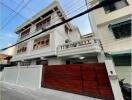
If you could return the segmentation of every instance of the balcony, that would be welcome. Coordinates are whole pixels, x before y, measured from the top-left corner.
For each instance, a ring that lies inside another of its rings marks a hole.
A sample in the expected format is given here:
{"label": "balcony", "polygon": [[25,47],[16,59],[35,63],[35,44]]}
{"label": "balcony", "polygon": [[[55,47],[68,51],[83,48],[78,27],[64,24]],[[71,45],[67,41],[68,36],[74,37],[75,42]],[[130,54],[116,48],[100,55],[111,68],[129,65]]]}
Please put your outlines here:
{"label": "balcony", "polygon": [[101,52],[101,50],[100,43],[98,39],[89,38],[87,39],[82,39],[79,41],[74,42],[66,43],[62,45],[58,46],[58,57],[63,57],[77,55],[82,55],[89,56],[94,55],[94,56]]}

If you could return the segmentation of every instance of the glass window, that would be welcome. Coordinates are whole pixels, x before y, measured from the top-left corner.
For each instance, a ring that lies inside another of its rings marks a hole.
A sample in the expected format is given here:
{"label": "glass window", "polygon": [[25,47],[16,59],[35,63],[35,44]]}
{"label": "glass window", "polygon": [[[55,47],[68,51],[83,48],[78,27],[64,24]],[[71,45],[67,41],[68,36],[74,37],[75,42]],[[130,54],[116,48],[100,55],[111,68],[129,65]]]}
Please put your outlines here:
{"label": "glass window", "polygon": [[46,27],[50,25],[50,23],[51,17],[48,17],[48,18],[42,21],[37,24],[36,25],[36,29],[37,31],[43,29],[48,28]]}
{"label": "glass window", "polygon": [[27,48],[27,44],[26,43],[18,45],[17,50],[17,54],[21,53],[26,52]]}
{"label": "glass window", "polygon": [[46,35],[46,36],[41,37],[35,40],[34,41],[33,49],[38,49],[43,47],[49,45],[49,43],[50,35]]}
{"label": "glass window", "polygon": [[[129,5],[127,1],[128,0],[121,0],[123,1],[119,1],[115,3],[108,5],[103,7],[106,13],[109,13],[116,10],[120,9]],[[104,1],[105,0],[100,0],[100,2]]]}
{"label": "glass window", "polygon": [[31,29],[28,29],[24,31],[21,33],[21,38],[23,38],[27,36],[29,34],[30,30]]}
{"label": "glass window", "polygon": [[131,54],[119,54],[121,55],[116,55],[112,56],[115,64],[115,66],[131,66]]}
{"label": "glass window", "polygon": [[116,39],[118,39],[126,37],[130,37],[131,35],[131,20],[127,20],[127,21],[116,24],[112,25],[110,25],[110,29],[111,28],[114,35]]}

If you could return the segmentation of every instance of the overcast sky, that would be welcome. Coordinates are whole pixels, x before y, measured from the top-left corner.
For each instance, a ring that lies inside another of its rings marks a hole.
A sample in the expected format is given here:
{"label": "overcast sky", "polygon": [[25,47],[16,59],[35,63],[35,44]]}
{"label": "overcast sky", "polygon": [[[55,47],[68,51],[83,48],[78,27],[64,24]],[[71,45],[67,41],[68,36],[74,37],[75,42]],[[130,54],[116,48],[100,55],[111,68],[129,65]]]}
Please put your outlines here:
{"label": "overcast sky", "polygon": [[[20,25],[24,22],[30,18],[38,12],[42,10],[42,9],[47,7],[48,5],[54,1],[55,0],[0,0],[0,49],[1,49],[12,44],[16,43],[17,40],[17,36],[14,32],[16,27]],[[60,3],[63,9],[68,17],[71,17],[85,10],[86,10],[85,0],[59,0]],[[88,18],[88,15],[85,15],[72,21],[73,24],[79,27],[81,34],[83,35],[91,32],[91,29]],[[18,12],[20,13],[15,13]]]}

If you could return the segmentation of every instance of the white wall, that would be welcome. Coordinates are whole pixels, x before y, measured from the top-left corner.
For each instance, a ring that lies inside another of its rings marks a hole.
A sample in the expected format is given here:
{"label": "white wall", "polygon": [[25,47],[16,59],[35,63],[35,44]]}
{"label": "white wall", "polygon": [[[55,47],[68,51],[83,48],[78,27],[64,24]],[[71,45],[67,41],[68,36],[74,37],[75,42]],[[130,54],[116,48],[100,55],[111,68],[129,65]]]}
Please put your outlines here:
{"label": "white wall", "polygon": [[71,33],[68,34],[69,37],[72,42],[78,41],[82,38],[80,38],[81,36],[80,32],[78,28],[74,28],[76,29],[73,29]]}
{"label": "white wall", "polygon": [[[23,53],[19,54],[15,54],[12,59],[12,61],[17,61],[25,59],[37,58],[38,57],[49,56],[57,54],[54,52],[56,52],[55,49],[55,40],[54,36],[55,38],[54,34],[55,35],[53,30],[51,31],[45,32],[41,34],[36,37],[35,37],[30,40],[26,42],[28,42],[27,45],[27,51]],[[34,40],[40,37],[47,35],[48,34],[50,34],[50,42],[48,43],[51,43],[47,46],[46,46],[43,48],[38,49],[34,50],[33,49]]]}
{"label": "white wall", "polygon": [[59,65],[66,64],[66,60],[64,60],[60,58],[55,57],[53,58],[49,58],[48,61],[48,65]]}
{"label": "white wall", "polygon": [[1,52],[1,53],[9,55],[14,55],[15,53],[15,48],[17,47],[14,46],[12,47],[7,49]]}
{"label": "white wall", "polygon": [[131,0],[127,0],[129,4],[129,5],[125,7],[111,12],[107,14],[105,14],[105,12],[103,8],[100,8],[96,10],[92,11],[93,12],[89,14],[93,14],[94,19],[96,24],[98,25],[106,23],[114,20],[119,18],[124,17],[129,15],[130,17],[131,13],[131,8],[132,4]]}
{"label": "white wall", "polygon": [[131,73],[132,71],[131,66],[119,66],[115,67],[115,69],[119,79],[121,79],[125,78],[125,79],[124,83],[125,82],[132,84],[131,81],[132,83],[131,78]]}
{"label": "white wall", "polygon": [[33,89],[40,88],[41,86],[41,80],[42,70],[42,66],[40,65],[36,65],[32,66],[29,67],[27,66],[15,67],[8,67],[4,68],[1,81],[4,82],[17,85],[23,86],[29,88],[35,88]]}
{"label": "white wall", "polygon": [[1,82],[2,72],[2,71],[0,71],[0,80]]}
{"label": "white wall", "polygon": [[113,32],[108,28],[108,24],[103,24],[105,25],[100,25],[102,26],[98,27],[98,31],[100,36],[101,42],[103,46],[105,52],[114,52],[121,51],[130,50],[131,48],[130,44],[131,46],[130,40],[131,42],[131,37],[128,37],[120,39],[115,39]]}
{"label": "white wall", "polygon": [[126,20],[131,18],[131,7],[132,3],[131,0],[127,0],[129,4],[130,5],[123,8],[113,11],[107,14],[105,14],[105,12],[103,8],[98,9],[93,11],[89,14],[90,20],[92,27],[93,30],[96,36],[100,38],[105,52],[111,53],[112,52],[116,52],[120,51],[129,50],[131,49],[130,43],[131,39],[131,37],[119,39],[115,39],[114,35],[110,29],[108,27],[109,24],[114,24],[119,23]]}
{"label": "white wall", "polygon": [[[12,61],[17,61],[27,59],[37,58],[40,57],[54,56],[56,55],[57,57],[57,49],[58,45],[60,45],[66,42],[64,41],[67,39],[72,39],[74,41],[80,39],[79,35],[80,35],[79,31],[77,30],[73,30],[73,32],[71,33],[69,33],[69,35],[65,32],[64,25],[62,25],[58,27],[49,31],[41,33],[41,34],[33,38],[28,41],[27,42],[27,51],[23,53],[19,54],[15,54],[12,59]],[[50,45],[40,49],[34,50],[33,51],[33,46],[34,40],[42,36],[47,35],[45,34],[50,34]],[[56,13],[53,13],[51,16],[51,21],[49,27],[56,24],[60,22],[62,22],[62,21],[58,16]],[[36,26],[34,25],[31,26],[30,34],[26,37],[25,38],[32,36],[40,32],[41,32],[41,30],[36,32],[35,31]],[[24,39],[22,39],[17,40],[20,41]],[[36,16],[38,16],[37,14]]]}

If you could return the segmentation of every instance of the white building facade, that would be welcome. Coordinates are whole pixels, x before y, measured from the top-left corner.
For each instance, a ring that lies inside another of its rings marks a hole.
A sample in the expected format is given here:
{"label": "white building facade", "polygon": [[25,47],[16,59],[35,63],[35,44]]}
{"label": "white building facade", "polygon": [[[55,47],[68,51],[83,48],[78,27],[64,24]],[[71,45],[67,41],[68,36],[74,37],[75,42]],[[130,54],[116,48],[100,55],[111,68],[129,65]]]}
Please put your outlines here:
{"label": "white building facade", "polygon": [[[12,62],[17,62],[19,66],[20,65],[29,65],[27,64],[33,65],[46,64],[50,65],[59,64],[82,63],[99,62],[98,55],[101,51],[101,48],[99,42],[96,38],[81,38],[80,33],[78,28],[74,26],[70,23],[66,23],[66,24],[60,26],[56,28],[42,33],[16,46],[15,54],[12,59]],[[24,23],[16,29],[16,33],[18,34],[18,42],[19,42],[36,34],[40,32],[44,29],[54,25],[65,20],[67,18],[62,9],[60,5],[57,1],[54,1],[54,2],[45,9],[44,9],[29,20]]]}
{"label": "white building facade", "polygon": [[[126,78],[127,82],[130,82],[130,74],[131,68],[130,70],[131,62],[131,24],[131,13],[132,9],[131,8],[132,4],[131,0],[122,0],[110,5],[100,8],[89,13],[89,17],[91,24],[93,30],[96,36],[100,38],[104,52],[108,54],[112,57],[116,67],[117,74],[118,74],[120,79],[122,78]],[[87,6],[90,7],[91,7],[99,3],[96,1],[92,4]],[[89,2],[89,0],[86,1]]]}

